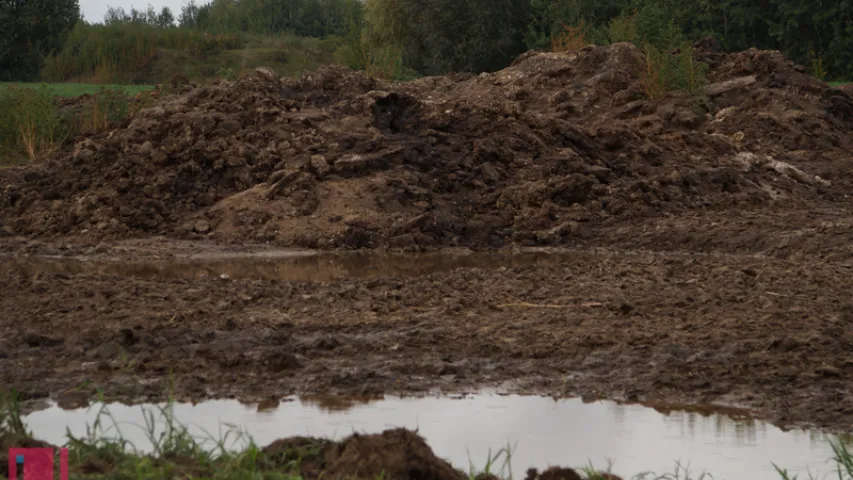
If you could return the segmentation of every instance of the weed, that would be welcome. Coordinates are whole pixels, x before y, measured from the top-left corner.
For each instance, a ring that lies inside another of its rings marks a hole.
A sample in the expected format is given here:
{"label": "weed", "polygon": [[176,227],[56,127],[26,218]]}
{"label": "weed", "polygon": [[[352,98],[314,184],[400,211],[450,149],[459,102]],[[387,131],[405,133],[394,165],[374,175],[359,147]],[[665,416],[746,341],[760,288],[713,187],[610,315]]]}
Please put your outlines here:
{"label": "weed", "polygon": [[102,88],[87,101],[81,103],[79,107],[60,108],[51,90],[44,84],[35,88],[26,88],[11,86],[0,88],[0,158],[5,163],[33,162],[51,154],[67,139],[83,132],[99,132],[132,114],[146,102],[141,101],[132,102],[130,97],[124,90],[115,88]]}
{"label": "weed", "polygon": [[713,476],[711,474],[704,472],[695,477],[688,466],[681,465],[681,462],[676,462],[674,473],[669,473],[660,475],[650,472],[639,474],[634,477],[635,480],[713,480]]}
{"label": "weed", "polygon": [[645,63],[644,68],[641,74],[640,85],[646,97],[650,100],[657,100],[663,97],[669,89],[669,80],[668,75],[669,71],[667,59],[664,54],[650,43],[646,43],[644,47],[645,59]]}
{"label": "weed", "polygon": [[563,52],[578,51],[587,45],[585,34],[585,25],[582,20],[576,27],[562,23],[563,31],[551,38],[551,52]]}
{"label": "weed", "polygon": [[[473,480],[477,478],[496,476],[501,479],[512,480],[512,458],[514,450],[509,444],[505,447],[500,449],[493,455],[491,449],[488,452],[486,464],[482,470],[478,471],[471,460],[469,455],[469,479]],[[497,472],[492,469],[500,464],[500,468]]]}
{"label": "weed", "polygon": [[811,70],[812,75],[816,78],[821,80],[825,80],[828,76],[828,72],[825,68],[823,58],[821,53],[816,53],[813,51],[809,51],[808,57],[810,62]]}
{"label": "weed", "polygon": [[[283,464],[271,462],[248,434],[232,426],[217,438],[205,431],[207,438],[196,438],[190,432],[188,427],[177,421],[174,414],[174,403],[170,401],[163,407],[143,408],[144,425],[138,425],[151,445],[151,453],[143,453],[125,438],[117,422],[105,405],[101,405],[92,426],[87,425],[86,434],[78,438],[67,432],[70,464],[73,471],[100,466],[109,470],[109,478],[128,479],[182,478],[241,479],[264,479],[297,480],[298,476],[287,472],[299,472],[299,462]],[[241,442],[246,444],[237,452],[228,446]],[[214,448],[207,448],[212,443]]]}
{"label": "weed", "polygon": [[31,434],[26,428],[21,415],[20,404],[16,393],[14,390],[10,392],[0,392],[0,437],[8,435],[19,438],[30,438]]}
{"label": "weed", "polygon": [[229,68],[220,68],[217,72],[217,76],[226,80],[232,81],[236,79],[237,76],[233,69]]}
{"label": "weed", "polygon": [[677,88],[690,94],[695,94],[707,85],[707,79],[708,65],[702,62],[697,62],[694,57],[694,49],[690,42],[684,42],[681,46],[677,58],[677,62],[675,72]]}
{"label": "weed", "polygon": [[24,158],[29,161],[35,161],[51,152],[71,133],[70,122],[55,104],[53,97],[47,89],[43,88],[34,89],[26,88],[6,87],[0,94],[0,154],[6,158]]}
{"label": "weed", "polygon": [[677,52],[671,53],[662,51],[647,41],[644,45],[645,63],[641,75],[640,84],[644,94],[650,100],[659,100],[670,91],[682,91],[692,95],[699,93],[707,84],[707,77],[708,65],[695,60],[693,46],[688,42],[684,42]]}
{"label": "weed", "polygon": [[605,471],[597,470],[590,461],[587,466],[581,469],[585,476],[587,480],[607,480],[611,478],[612,472],[612,466],[613,462],[608,459],[608,467]]}

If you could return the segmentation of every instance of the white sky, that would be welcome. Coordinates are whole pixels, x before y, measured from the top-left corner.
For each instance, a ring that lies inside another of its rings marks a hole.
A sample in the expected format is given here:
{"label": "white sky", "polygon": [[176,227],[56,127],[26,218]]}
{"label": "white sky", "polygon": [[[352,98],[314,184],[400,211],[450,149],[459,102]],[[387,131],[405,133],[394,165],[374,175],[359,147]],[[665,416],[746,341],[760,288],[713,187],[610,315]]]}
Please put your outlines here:
{"label": "white sky", "polygon": [[[179,16],[181,8],[187,0],[80,0],[80,6],[86,22],[102,22],[107,11],[108,7],[121,7],[129,12],[132,6],[139,10],[147,10],[149,3],[159,12],[164,6],[168,6],[173,12],[176,18]],[[195,3],[200,4],[208,3],[206,0],[198,1]]]}

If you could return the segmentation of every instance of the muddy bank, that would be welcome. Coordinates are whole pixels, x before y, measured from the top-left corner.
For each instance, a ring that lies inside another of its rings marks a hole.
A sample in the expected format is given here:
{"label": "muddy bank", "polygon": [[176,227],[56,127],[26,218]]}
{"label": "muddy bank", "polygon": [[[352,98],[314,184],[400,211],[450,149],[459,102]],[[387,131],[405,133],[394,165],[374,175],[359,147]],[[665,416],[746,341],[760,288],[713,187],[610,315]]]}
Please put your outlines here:
{"label": "muddy bank", "polygon": [[6,263],[0,274],[0,382],[32,399],[61,396],[82,385],[84,398],[102,388],[109,399],[161,400],[169,389],[180,399],[236,397],[249,401],[290,394],[420,394],[436,389],[455,393],[490,388],[503,392],[614,398],[634,401],[741,406],[779,425],[816,425],[844,431],[853,423],[852,397],[847,386],[853,378],[853,366],[846,356],[853,344],[853,316],[846,289],[852,266],[813,258],[803,262],[744,255],[637,254],[590,252],[569,262],[498,269],[470,268],[439,272],[417,278],[387,277],[319,282],[212,278],[189,280],[39,272]]}
{"label": "muddy bank", "polygon": [[385,247],[415,249],[448,246],[491,248],[509,245],[559,245],[611,241],[610,229],[633,222],[758,210],[770,215],[791,209],[838,208],[849,210],[849,166],[853,104],[847,94],[810,77],[777,52],[757,51],[723,54],[699,51],[698,58],[710,65],[709,88],[696,96],[673,94],[659,101],[644,100],[640,83],[645,59],[632,45],[619,44],[562,54],[528,53],[504,70],[493,74],[431,77],[403,84],[385,83],[346,69],[326,67],[296,79],[279,79],[263,69],[236,82],[193,88],[162,100],[109,132],[78,139],[45,164],[0,171],[0,225],[5,235],[93,242],[155,235],[233,243],[254,242],[325,249]]}

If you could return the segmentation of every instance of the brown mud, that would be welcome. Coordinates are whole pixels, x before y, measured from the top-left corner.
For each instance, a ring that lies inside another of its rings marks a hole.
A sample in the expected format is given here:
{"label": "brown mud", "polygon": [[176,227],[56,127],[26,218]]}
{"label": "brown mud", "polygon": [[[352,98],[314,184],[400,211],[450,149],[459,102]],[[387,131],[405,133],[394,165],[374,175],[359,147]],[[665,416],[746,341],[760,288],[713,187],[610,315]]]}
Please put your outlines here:
{"label": "brown mud", "polygon": [[805,262],[749,255],[697,255],[590,251],[567,260],[504,268],[460,268],[416,277],[397,275],[315,282],[285,280],[225,279],[215,276],[197,279],[112,275],[106,272],[72,274],[33,270],[27,263],[7,262],[1,271],[0,383],[18,389],[28,399],[63,396],[83,384],[87,393],[101,387],[109,399],[158,400],[169,392],[183,400],[229,396],[253,401],[293,394],[374,395],[388,393],[470,392],[487,387],[501,392],[612,398],[633,401],[740,406],[779,425],[814,425],[842,430],[853,424],[852,363],[847,356],[853,346],[853,308],[847,292],[852,265],[812,258]]}
{"label": "brown mud", "polygon": [[253,273],[238,277],[179,278],[160,271],[135,276],[119,269],[66,271],[5,259],[0,276],[0,384],[18,389],[29,399],[60,396],[81,385],[103,389],[110,398],[152,400],[170,390],[184,400],[228,395],[253,400],[295,393],[374,394],[470,391],[485,387],[507,392],[598,397],[677,404],[716,404],[743,407],[779,425],[810,425],[848,431],[853,423],[853,306],[848,292],[853,266],[853,210],[850,197],[853,106],[849,95],[812,78],[777,52],[751,51],[728,54],[697,52],[712,68],[703,95],[672,94],[657,103],[641,99],[642,53],[626,44],[564,54],[530,53],[499,73],[425,78],[405,84],[385,83],[345,69],[327,67],[295,79],[278,79],[262,70],[238,81],[196,88],[168,97],[111,131],[78,139],[44,164],[0,170],[0,251],[9,254],[83,255],[128,262],[231,251],[270,251],[271,245],[321,249],[430,249],[442,247],[570,246],[588,253],[558,262],[435,270],[413,277],[400,269],[374,276],[339,274],[300,279]]}

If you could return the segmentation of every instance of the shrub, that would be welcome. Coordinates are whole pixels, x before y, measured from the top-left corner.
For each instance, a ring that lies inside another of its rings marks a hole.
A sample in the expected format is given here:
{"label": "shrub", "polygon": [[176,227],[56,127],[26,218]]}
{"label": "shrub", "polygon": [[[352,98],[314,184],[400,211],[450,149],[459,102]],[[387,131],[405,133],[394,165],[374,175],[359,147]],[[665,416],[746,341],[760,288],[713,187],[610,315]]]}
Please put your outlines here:
{"label": "shrub", "polygon": [[6,87],[0,91],[0,163],[18,163],[22,161],[37,161],[55,151],[65,140],[85,132],[99,132],[135,113],[137,109],[143,106],[144,101],[133,101],[128,94],[118,89],[101,89],[87,101],[75,107],[61,108],[57,105],[54,95],[45,85],[36,88]]}
{"label": "shrub", "polygon": [[44,86],[38,89],[7,87],[0,94],[0,152],[3,158],[15,161],[22,159],[34,161],[53,151],[71,132],[71,123],[55,104],[52,94]]}
{"label": "shrub", "polygon": [[627,42],[637,44],[638,40],[637,25],[637,15],[635,11],[631,16],[621,16],[613,19],[608,23],[607,35],[608,39],[611,44],[616,43]]}
{"label": "shrub", "polygon": [[702,62],[697,62],[694,57],[694,50],[691,42],[685,41],[680,48],[675,67],[675,76],[676,88],[691,94],[695,94],[707,85],[707,79],[708,65]]}
{"label": "shrub", "polygon": [[690,42],[684,42],[677,52],[662,51],[647,41],[643,48],[645,56],[645,63],[640,80],[641,88],[648,99],[657,100],[661,98],[667,93],[673,91],[682,91],[692,94],[698,94],[707,84],[707,65],[694,59],[694,50]]}
{"label": "shrub", "polygon": [[822,54],[811,51],[809,53],[809,59],[811,68],[811,72],[814,77],[821,80],[826,80],[828,73],[825,67]]}
{"label": "shrub", "polygon": [[122,23],[110,25],[92,25],[81,22],[76,25],[61,51],[46,59],[42,75],[46,81],[84,81],[88,83],[132,83],[134,75],[152,63],[158,50],[162,48],[184,51],[196,56],[216,53],[225,50],[242,48],[246,42],[240,36],[221,34],[216,35],[186,29],[160,28],[131,23]]}
{"label": "shrub", "polygon": [[552,37],[551,44],[551,50],[554,52],[559,52],[578,51],[587,45],[585,34],[585,25],[582,20],[577,26],[573,26],[562,23],[563,31]]}
{"label": "shrub", "polygon": [[220,68],[217,72],[217,76],[223,79],[232,81],[238,78],[234,70],[230,68]]}
{"label": "shrub", "polygon": [[645,63],[644,68],[641,74],[640,85],[646,97],[650,100],[657,100],[663,97],[667,92],[671,86],[670,71],[670,63],[664,54],[658,49],[650,43],[646,43],[643,49],[645,56]]}

